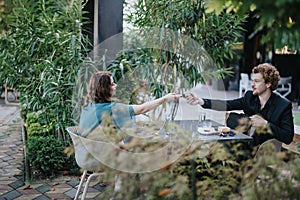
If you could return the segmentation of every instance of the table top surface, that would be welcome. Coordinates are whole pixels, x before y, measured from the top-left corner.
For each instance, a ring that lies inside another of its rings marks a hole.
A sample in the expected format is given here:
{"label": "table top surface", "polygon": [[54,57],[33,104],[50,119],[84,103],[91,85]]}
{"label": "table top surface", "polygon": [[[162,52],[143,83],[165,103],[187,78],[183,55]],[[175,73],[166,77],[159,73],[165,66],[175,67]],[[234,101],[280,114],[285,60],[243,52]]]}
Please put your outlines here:
{"label": "table top surface", "polygon": [[[220,136],[220,134],[216,131],[215,133],[211,134],[202,134],[198,132],[198,121],[196,120],[174,120],[173,122],[177,124],[182,128],[187,131],[191,132],[194,136],[193,138],[197,140],[206,141],[250,141],[254,139],[250,136],[232,130],[230,130],[234,132],[234,135],[230,136],[231,135],[227,134],[224,136]],[[218,123],[212,120],[212,127],[216,130],[217,130],[219,126],[225,126],[223,125]]]}

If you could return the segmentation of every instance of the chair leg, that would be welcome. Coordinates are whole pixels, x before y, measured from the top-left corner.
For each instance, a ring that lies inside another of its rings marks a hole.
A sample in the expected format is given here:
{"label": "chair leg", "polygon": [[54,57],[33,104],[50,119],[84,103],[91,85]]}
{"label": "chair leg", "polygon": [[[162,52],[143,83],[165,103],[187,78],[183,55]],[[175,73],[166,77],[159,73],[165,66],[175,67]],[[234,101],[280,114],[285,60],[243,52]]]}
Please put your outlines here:
{"label": "chair leg", "polygon": [[81,178],[80,182],[78,186],[78,188],[76,192],[76,194],[74,198],[74,200],[77,200],[79,196],[81,189],[82,186],[87,173],[87,170],[84,170],[84,171]]}
{"label": "chair leg", "polygon": [[89,184],[92,178],[92,177],[96,176],[100,176],[104,174],[102,173],[94,173],[90,175],[85,184],[84,190],[81,198],[83,200],[85,199]]}
{"label": "chair leg", "polygon": [[242,95],[242,87],[240,82],[239,89],[239,97],[243,96]]}

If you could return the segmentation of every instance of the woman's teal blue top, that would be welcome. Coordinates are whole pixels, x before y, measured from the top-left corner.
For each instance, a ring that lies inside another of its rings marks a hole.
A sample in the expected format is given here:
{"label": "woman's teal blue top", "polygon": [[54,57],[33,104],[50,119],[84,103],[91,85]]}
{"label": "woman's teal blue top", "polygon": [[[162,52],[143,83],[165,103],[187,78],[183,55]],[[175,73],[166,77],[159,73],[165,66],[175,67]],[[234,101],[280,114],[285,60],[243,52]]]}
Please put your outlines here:
{"label": "woman's teal blue top", "polygon": [[[98,103],[94,104],[90,102],[87,106],[83,108],[81,113],[79,125],[79,129],[78,134],[83,135],[81,136],[86,136],[103,122],[103,117],[108,116],[110,116],[116,128],[120,129],[125,126],[129,126],[131,124],[135,122],[134,111],[132,106],[131,105],[113,102],[102,103]],[[107,113],[107,115],[104,114]]]}

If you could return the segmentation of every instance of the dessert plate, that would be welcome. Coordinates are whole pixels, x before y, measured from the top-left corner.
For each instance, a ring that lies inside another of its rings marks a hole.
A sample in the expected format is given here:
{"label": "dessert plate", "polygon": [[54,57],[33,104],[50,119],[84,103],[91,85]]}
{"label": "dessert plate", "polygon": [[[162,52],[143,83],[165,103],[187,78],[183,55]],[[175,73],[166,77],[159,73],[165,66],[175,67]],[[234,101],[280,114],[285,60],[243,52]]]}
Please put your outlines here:
{"label": "dessert plate", "polygon": [[199,127],[198,130],[199,133],[203,135],[208,135],[217,134],[218,132],[212,127],[209,129],[201,127]]}

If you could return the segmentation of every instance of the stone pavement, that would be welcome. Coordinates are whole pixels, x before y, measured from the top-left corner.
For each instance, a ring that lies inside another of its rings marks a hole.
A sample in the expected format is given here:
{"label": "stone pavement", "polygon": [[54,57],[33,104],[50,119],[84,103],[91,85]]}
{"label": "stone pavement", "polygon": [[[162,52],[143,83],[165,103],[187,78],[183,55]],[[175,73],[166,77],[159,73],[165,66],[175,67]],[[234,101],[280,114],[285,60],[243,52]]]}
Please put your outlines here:
{"label": "stone pavement", "polygon": [[[24,144],[22,138],[22,121],[19,114],[19,110],[18,106],[5,105],[2,97],[0,100],[0,200],[9,200],[13,199],[20,200],[37,200],[60,199],[73,199],[76,192],[76,187],[79,183],[81,177],[73,176],[61,176],[55,179],[32,182],[25,181],[24,149]],[[105,188],[99,185],[97,179],[94,179],[90,184],[86,198],[87,199],[97,199],[101,198],[101,194]]]}
{"label": "stone pavement", "polygon": [[[61,176],[52,180],[45,180],[38,182],[25,182],[24,147],[22,136],[22,125],[23,123],[19,115],[19,110],[18,106],[6,105],[5,106],[3,98],[0,98],[0,200],[7,200],[11,199],[30,200],[67,199],[73,199],[76,192],[76,187],[79,183],[80,177],[74,176]],[[234,91],[220,92],[221,91],[212,90],[206,91],[206,88],[196,87],[193,92],[195,92],[203,97],[230,99],[238,96],[238,92]],[[187,119],[191,118],[195,119],[197,115],[199,107],[195,110],[195,107],[188,105],[183,101],[181,101],[176,118],[183,118]],[[101,199],[101,194],[105,188],[99,185],[97,179],[91,182],[86,199]],[[224,119],[224,115],[220,115],[220,113],[213,113],[216,117],[219,116],[219,122],[222,123]],[[295,104],[293,112],[300,113],[300,111]],[[300,133],[300,129],[297,125],[295,129],[297,133]]]}

